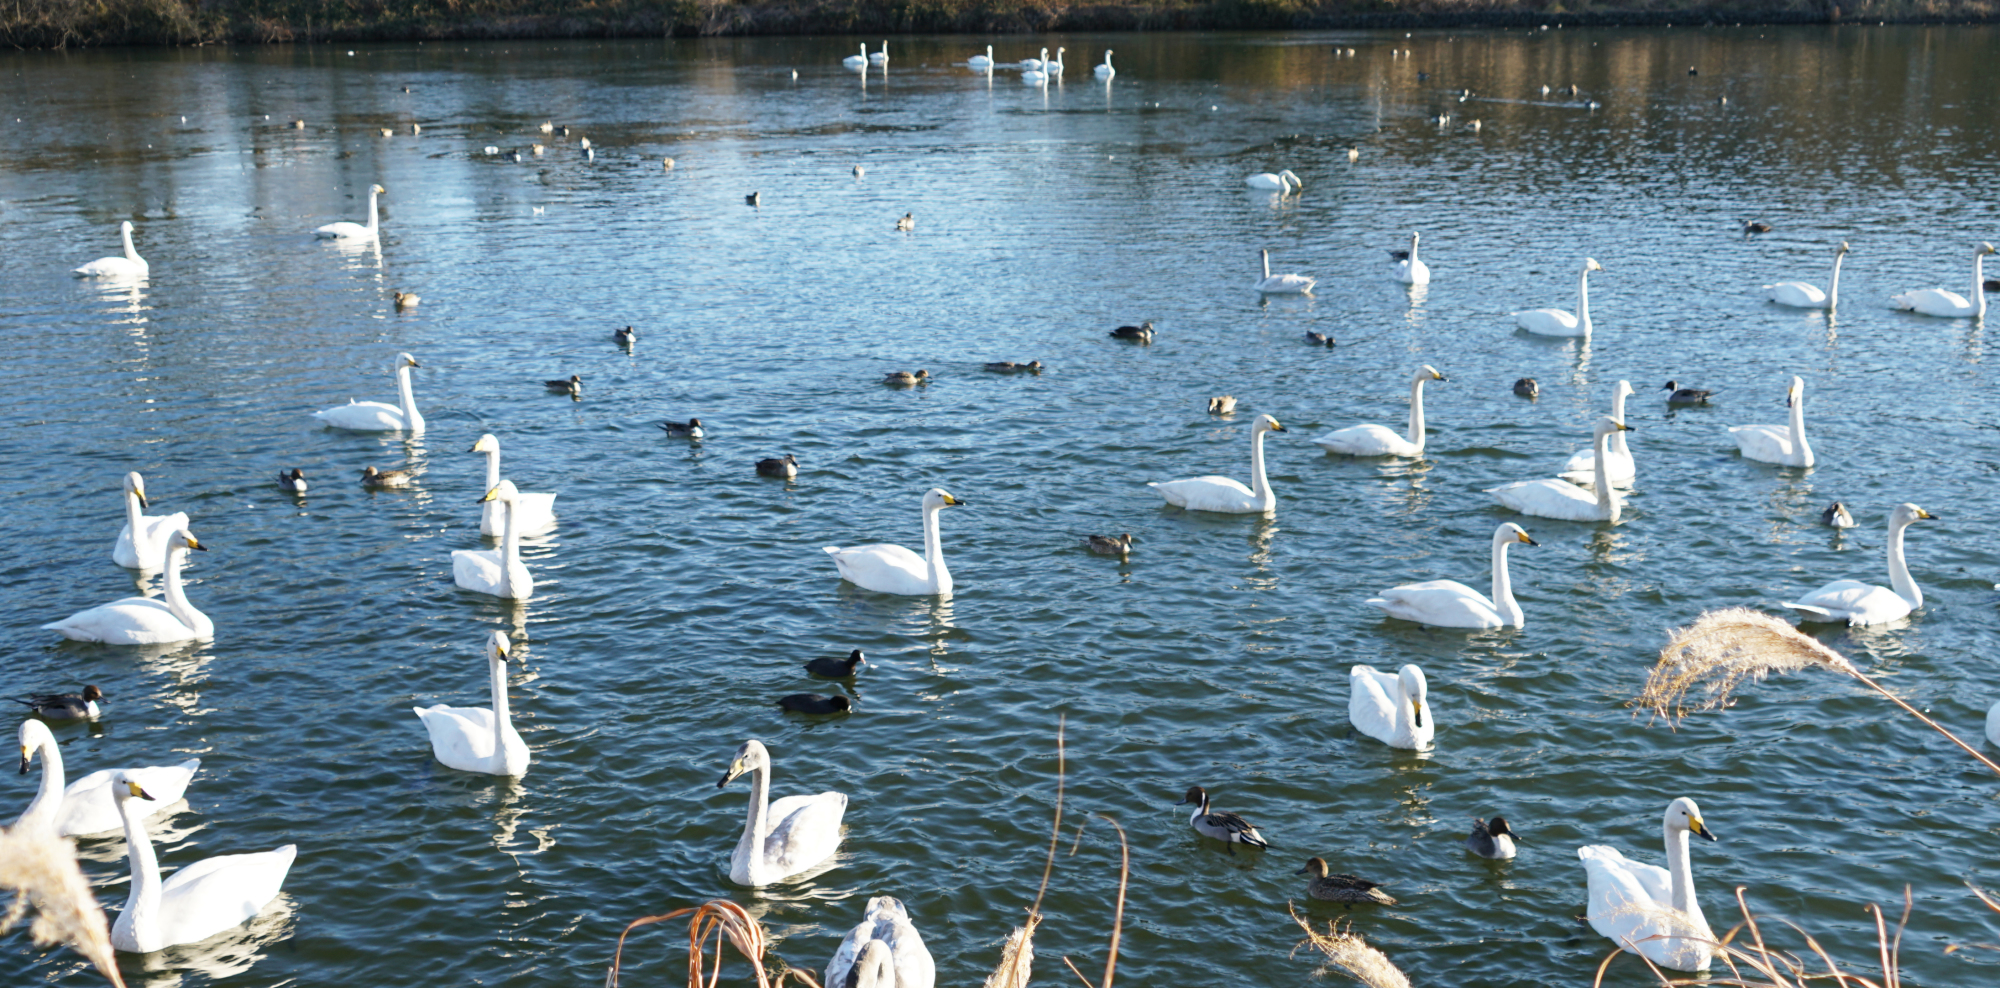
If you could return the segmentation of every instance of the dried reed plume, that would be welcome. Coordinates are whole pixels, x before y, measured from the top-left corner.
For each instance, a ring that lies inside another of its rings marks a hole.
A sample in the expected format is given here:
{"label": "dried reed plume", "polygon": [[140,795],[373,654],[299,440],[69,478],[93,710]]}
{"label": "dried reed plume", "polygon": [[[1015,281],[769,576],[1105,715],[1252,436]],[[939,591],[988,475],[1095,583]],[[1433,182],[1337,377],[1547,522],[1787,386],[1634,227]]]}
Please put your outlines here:
{"label": "dried reed plume", "polygon": [[[1998,775],[2000,766],[1865,674],[1844,657],[1784,621],[1750,609],[1738,607],[1704,613],[1692,625],[1674,631],[1635,703],[1672,722],[1697,712],[1728,704],[1735,691],[1747,681],[1760,681],[1772,673],[1821,668],[1846,675],[1862,683],[1953,742]],[[1690,707],[1689,694],[1698,688],[1704,697]]]}
{"label": "dried reed plume", "polygon": [[[626,936],[636,928],[693,914],[689,929],[689,988],[715,988],[719,980],[722,957],[722,940],[725,936],[752,963],[758,988],[782,988],[787,978],[794,978],[810,988],[821,988],[816,981],[801,971],[787,968],[781,971],[774,983],[765,970],[763,960],[767,947],[762,926],[737,903],[718,899],[709,901],[698,907],[686,907],[662,915],[643,917],[629,923],[621,933],[607,977],[606,988],[616,988],[622,959],[622,949]],[[712,935],[714,939],[715,964],[708,979],[703,980],[704,944]]]}
{"label": "dried reed plume", "polygon": [[1329,965],[1339,968],[1368,988],[1412,988],[1409,980],[1381,951],[1368,945],[1360,935],[1351,931],[1351,920],[1347,929],[1342,929],[1336,921],[1330,921],[1327,933],[1320,933],[1287,902],[1292,917],[1308,937],[1294,947],[1293,954],[1308,944],[1318,948],[1326,955]]}
{"label": "dried reed plume", "polygon": [[[1771,948],[1764,939],[1756,917],[1744,897],[1744,886],[1735,888],[1736,899],[1744,920],[1712,945],[1716,948],[1715,958],[1728,967],[1728,975],[1699,975],[1673,979],[1646,958],[1640,956],[1663,988],[1686,986],[1727,986],[1731,988],[1814,988],[1821,983],[1841,988],[1900,988],[1900,943],[1913,906],[1912,894],[1906,885],[1904,911],[1892,937],[1881,909],[1871,902],[1866,908],[1875,918],[1878,958],[1883,974],[1880,982],[1842,971],[1820,943],[1795,924],[1785,923],[1802,936],[1811,952],[1825,965],[1825,973],[1811,974],[1797,954]],[[1599,988],[1610,963],[1625,952],[1621,947],[1605,958],[1598,969],[1592,988]],[[1739,947],[1734,942],[1739,932],[1748,931],[1751,944]]]}
{"label": "dried reed plume", "polygon": [[12,928],[23,919],[31,905],[35,913],[29,932],[35,944],[43,946],[65,945],[82,955],[117,988],[124,985],[114,960],[105,917],[77,863],[70,841],[30,827],[0,828],[0,890],[14,891],[14,900],[0,917],[0,933]]}

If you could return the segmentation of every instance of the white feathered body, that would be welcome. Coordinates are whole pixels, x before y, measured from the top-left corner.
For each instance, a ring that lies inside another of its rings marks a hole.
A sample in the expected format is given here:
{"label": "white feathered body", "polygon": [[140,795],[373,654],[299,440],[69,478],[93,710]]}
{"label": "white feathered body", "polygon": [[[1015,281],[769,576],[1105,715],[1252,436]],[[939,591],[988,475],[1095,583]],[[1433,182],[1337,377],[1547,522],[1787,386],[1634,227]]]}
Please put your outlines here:
{"label": "white feathered body", "polygon": [[1355,456],[1422,456],[1424,447],[1410,441],[1404,436],[1384,426],[1371,423],[1342,428],[1313,439],[1314,443],[1332,452]]}
{"label": "white feathered body", "polygon": [[52,820],[58,836],[69,837],[99,834],[119,830],[122,822],[111,788],[113,776],[120,771],[139,784],[156,800],[138,807],[142,819],[156,814],[180,800],[201,763],[199,759],[191,759],[177,765],[101,770],[89,773],[68,784],[63,790]]}
{"label": "white feathered body", "polygon": [[295,858],[297,845],[286,845],[270,851],[209,857],[176,871],[161,884],[157,909],[143,939],[136,930],[137,920],[144,907],[129,901],[111,932],[111,944],[118,950],[146,954],[174,945],[200,942],[250,920],[276,898]]}
{"label": "white feathered body", "polygon": [[176,531],[190,527],[189,517],[185,512],[168,515],[140,515],[141,530],[136,545],[130,521],[122,527],[113,547],[112,556],[115,563],[125,569],[158,570],[164,561],[167,541]]}
{"label": "white feathered body", "polygon": [[1793,601],[1785,601],[1783,605],[1820,620],[1844,621],[1851,626],[1863,626],[1888,623],[1905,617],[1912,611],[1911,603],[1890,588],[1849,580],[1839,579]]}
{"label": "white feathered body", "polygon": [[1970,317],[1978,314],[1978,306],[1959,294],[1942,289],[1933,288],[1902,293],[1891,297],[1892,308],[1933,317],[1952,318]]}
{"label": "white feathered body", "polygon": [[1809,451],[1802,455],[1793,441],[1791,429],[1788,425],[1759,424],[1730,427],[1729,431],[1744,458],[1780,465],[1808,467],[1813,464]]}
{"label": "white feathered body", "polygon": [[1513,483],[1489,490],[1502,505],[1527,515],[1578,522],[1617,521],[1622,511],[1622,496],[1611,493],[1609,512],[1602,510],[1594,493],[1560,479],[1541,479]]}
{"label": "white feathered body", "polygon": [[878,592],[911,596],[927,596],[951,593],[952,583],[949,572],[940,566],[938,587],[934,590],[930,583],[928,567],[924,557],[905,547],[893,544],[873,544],[855,547],[825,547],[842,578],[863,588]]}
{"label": "white feathered body", "polygon": [[512,578],[511,590],[503,581],[503,549],[488,550],[455,550],[451,552],[455,584],[463,588],[507,599],[526,600],[532,597],[535,585],[533,577],[524,563],[516,558],[508,569]]}
{"label": "white feathered body", "polygon": [[1663,967],[1681,971],[1697,971],[1709,968],[1710,949],[1683,939],[1644,940],[1661,933],[1714,939],[1697,901],[1690,899],[1688,914],[1673,910],[1669,871],[1659,866],[1632,861],[1616,849],[1602,844],[1578,848],[1578,855],[1587,873],[1588,903],[1587,919],[1595,931]]}
{"label": "white feathered body", "polygon": [[1809,309],[1823,309],[1827,307],[1828,294],[1817,286],[1797,280],[1762,286],[1768,300],[1774,303],[1791,307]]}
{"label": "white feathered body", "polygon": [[400,407],[382,402],[350,400],[349,404],[326,409],[313,413],[314,417],[335,428],[365,432],[404,431],[409,430],[409,422]]}
{"label": "white feathered body", "polygon": [[1434,718],[1427,716],[1420,727],[1415,722],[1411,703],[1403,697],[1401,681],[1397,675],[1383,673],[1368,665],[1354,665],[1350,673],[1350,720],[1357,730],[1392,747],[1421,750],[1431,747],[1435,728]]}
{"label": "white feathered body", "polygon": [[1494,629],[1508,626],[1508,619],[1487,596],[1462,583],[1450,580],[1438,580],[1393,587],[1364,602],[1382,610],[1391,617],[1437,627],[1481,629]]}
{"label": "white feathered body", "polygon": [[865,944],[878,939],[890,948],[895,974],[894,985],[881,988],[934,988],[936,980],[934,961],[902,903],[891,897],[870,898],[862,921],[845,936],[825,970],[827,986],[843,986]]}
{"label": "white feathered body", "polygon": [[1541,308],[1516,312],[1513,315],[1518,327],[1534,335],[1557,337],[1587,337],[1589,332],[1576,315],[1564,310],[1549,308]]}
{"label": "white feathered body", "polygon": [[82,611],[67,618],[41,626],[47,630],[55,630],[71,640],[116,645],[152,645],[213,638],[213,622],[197,612],[196,627],[191,627],[176,616],[164,601],[157,598],[129,597]]}
{"label": "white feathered body", "polygon": [[462,771],[516,777],[525,776],[530,763],[530,752],[511,722],[503,727],[503,751],[495,753],[495,716],[492,709],[483,707],[457,707],[438,704],[427,708],[412,708],[426,728],[437,760],[448,767]]}
{"label": "white feathered body", "polygon": [[733,853],[730,872],[731,881],[739,885],[756,886],[781,880],[812,868],[830,858],[838,849],[841,825],[848,802],[847,794],[829,791],[818,794],[789,796],[770,802],[766,810],[763,856],[754,875],[751,869],[751,848],[746,834]]}

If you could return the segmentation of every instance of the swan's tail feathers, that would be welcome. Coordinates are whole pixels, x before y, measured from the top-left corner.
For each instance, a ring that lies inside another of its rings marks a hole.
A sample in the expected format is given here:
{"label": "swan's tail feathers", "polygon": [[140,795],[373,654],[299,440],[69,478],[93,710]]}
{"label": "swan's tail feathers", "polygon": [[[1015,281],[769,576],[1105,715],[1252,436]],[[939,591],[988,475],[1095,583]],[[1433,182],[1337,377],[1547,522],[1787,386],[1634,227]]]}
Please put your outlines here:
{"label": "swan's tail feathers", "polygon": [[1363,603],[1386,611],[1392,606],[1391,602],[1384,598],[1374,597],[1363,600]]}
{"label": "swan's tail feathers", "polygon": [[1145,486],[1156,488],[1160,486],[1158,482],[1148,482]]}
{"label": "swan's tail feathers", "polygon": [[1830,619],[1834,617],[1833,611],[1822,607],[1793,602],[1781,602],[1781,606],[1793,609],[1802,613],[1822,618]]}
{"label": "swan's tail feathers", "polygon": [[830,555],[837,555],[843,551],[842,547],[836,546],[827,546],[822,549]]}
{"label": "swan's tail feathers", "polygon": [[1890,304],[1892,308],[1905,311],[1914,310],[1915,306],[1913,298],[1910,294],[1901,294],[1891,297]]}

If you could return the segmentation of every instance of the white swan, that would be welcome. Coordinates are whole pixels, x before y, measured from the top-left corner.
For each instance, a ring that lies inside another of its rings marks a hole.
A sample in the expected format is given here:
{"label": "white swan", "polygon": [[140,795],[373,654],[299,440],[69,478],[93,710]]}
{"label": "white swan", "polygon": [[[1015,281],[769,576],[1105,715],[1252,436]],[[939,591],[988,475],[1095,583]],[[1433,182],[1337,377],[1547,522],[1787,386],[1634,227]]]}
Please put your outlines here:
{"label": "white swan", "polygon": [[[1636,479],[1635,463],[1623,431],[1612,434],[1607,443],[1607,477],[1614,486],[1629,488]],[[1585,486],[1595,485],[1595,449],[1585,449],[1573,454],[1566,462],[1560,477],[1566,481]],[[1635,393],[1629,381],[1621,380],[1615,385],[1611,411],[1611,417],[1621,422],[1625,419],[1625,399]]]}
{"label": "white swan", "polygon": [[977,70],[991,71],[995,64],[992,55],[993,47],[989,44],[984,55],[973,55],[965,63],[970,67]]}
{"label": "white swan", "polygon": [[1391,617],[1437,627],[1487,629],[1524,626],[1524,612],[1513,597],[1507,559],[1507,549],[1512,543],[1539,545],[1519,525],[1510,522],[1499,525],[1492,539],[1491,560],[1493,597],[1489,599],[1470,587],[1452,580],[1437,580],[1389,588],[1364,602],[1382,610]]}
{"label": "white swan", "polygon": [[1617,522],[1622,512],[1622,496],[1614,491],[1605,469],[1608,436],[1619,431],[1629,431],[1629,426],[1606,416],[1598,420],[1594,431],[1593,448],[1598,453],[1593,472],[1593,493],[1567,481],[1555,478],[1512,483],[1488,490],[1502,505],[1528,515],[1578,522]]}
{"label": "white swan", "polygon": [[1895,507],[1889,522],[1887,552],[1891,588],[1848,580],[1835,581],[1784,605],[1801,613],[1803,621],[1846,622],[1849,626],[1864,626],[1894,621],[1923,606],[1923,594],[1907,568],[1904,552],[1905,529],[1916,520],[1937,518],[1932,514],[1910,502]]}
{"label": "white swan", "polygon": [[414,402],[410,370],[421,366],[409,353],[398,354],[396,370],[400,407],[375,401],[359,402],[350,399],[350,403],[315,412],[313,416],[332,427],[354,431],[370,432],[403,431],[415,436],[424,433],[425,421]]}
{"label": "white swan", "polygon": [[455,583],[460,587],[505,599],[526,600],[533,596],[534,579],[519,556],[519,528],[512,509],[518,493],[511,481],[503,480],[480,499],[481,503],[497,501],[503,506],[502,531],[502,547],[497,550],[452,550],[452,558]]}
{"label": "white swan", "polygon": [[1418,251],[1420,235],[1416,231],[1411,234],[1410,246],[1404,257],[1396,258],[1393,265],[1393,273],[1397,280],[1405,284],[1418,285],[1428,284],[1430,279],[1429,267],[1421,261]]}
{"label": "white swan", "polygon": [[1045,84],[1048,80],[1049,76],[1046,70],[1049,65],[1047,59],[1048,49],[1042,47],[1041,52],[1042,58],[1036,59],[1025,59],[1021,64],[1024,70],[1021,79],[1024,84]]}
{"label": "white swan", "polygon": [[150,265],[137,253],[133,240],[134,225],[129,221],[123,221],[120,226],[123,255],[100,258],[75,269],[73,273],[80,277],[121,278],[135,279],[148,277]]}
{"label": "white swan", "polygon": [[1041,48],[1041,58],[1027,58],[1020,61],[1017,66],[1022,69],[1042,70],[1045,66],[1048,52],[1047,48]]}
{"label": "white swan", "polygon": [[1837,249],[1827,291],[1822,291],[1816,286],[1805,282],[1791,281],[1762,286],[1768,300],[1774,303],[1797,308],[1834,310],[1837,305],[1839,281],[1842,261],[1851,248],[1844,240]]}
{"label": "white swan", "polygon": [[213,622],[187,600],[182,586],[181,570],[189,549],[207,551],[190,532],[182,528],[169,537],[164,548],[164,598],[128,597],[73,614],[68,618],[40,626],[47,630],[56,630],[71,640],[120,645],[161,644],[213,638]]}
{"label": "white swan", "polygon": [[1261,251],[1263,277],[1253,286],[1258,292],[1269,294],[1309,294],[1316,283],[1315,278],[1294,274],[1284,274],[1273,276],[1270,271],[1269,254],[1267,249]]}
{"label": "white swan", "polygon": [[1578,288],[1578,314],[1574,315],[1564,310],[1549,308],[1527,310],[1513,313],[1518,327],[1532,334],[1559,337],[1588,337],[1591,333],[1592,325],[1588,304],[1588,273],[1605,270],[1594,259],[1586,258],[1581,269]]}
{"label": "white swan", "polygon": [[1364,424],[1340,429],[1311,440],[1330,452],[1359,456],[1393,456],[1416,457],[1423,455],[1425,443],[1425,423],[1422,401],[1424,383],[1430,380],[1445,381],[1449,379],[1428,365],[1418,370],[1411,383],[1407,439],[1382,425]]}
{"label": "white swan", "polygon": [[[888,61],[887,44],[885,39],[881,44],[879,51],[868,56],[869,63],[873,65],[886,65]],[[865,42],[862,47],[865,51]]]}
{"label": "white swan", "polygon": [[[504,506],[496,500],[482,502],[481,534],[491,536],[504,534],[505,514],[517,513],[517,524],[523,534],[539,532],[555,525],[557,519],[553,512],[554,493],[518,493],[512,506]],[[493,434],[483,434],[468,452],[485,453],[487,461],[485,492],[498,487],[502,479],[500,468],[501,450],[499,440]]]}
{"label": "white swan", "polygon": [[1293,172],[1288,169],[1277,173],[1260,173],[1247,176],[1244,181],[1247,187],[1260,190],[1276,191],[1284,195],[1289,195],[1302,189],[1303,183]]}
{"label": "white swan", "polygon": [[736,884],[753,887],[771,884],[813,868],[833,855],[840,841],[840,827],[849,798],[843,793],[830,791],[811,796],[799,795],[768,802],[771,767],[768,750],[754,738],[741,744],[718,788],[746,773],[754,773],[745,829],[731,857],[730,880]]}
{"label": "white swan", "polygon": [[[831,986],[849,985],[850,971],[856,971],[856,986],[871,984],[884,988],[934,988],[936,978],[934,962],[903,903],[892,897],[872,897],[865,908],[863,921],[848,933],[825,968],[826,983]],[[871,964],[868,958],[880,956],[885,951],[890,969],[885,979],[879,973],[879,960]]]}
{"label": "white swan", "polygon": [[835,546],[825,547],[842,579],[868,590],[910,596],[935,596],[952,594],[953,583],[942,553],[938,514],[943,507],[966,504],[944,490],[933,488],[924,494],[921,505],[925,552],[921,557],[903,546],[892,544],[875,544],[844,548]]}
{"label": "white swan", "polygon": [[1996,746],[2000,746],[2000,702],[1996,702],[1989,710],[1986,721],[1985,732],[1988,739]]}
{"label": "white swan", "polygon": [[1892,308],[1927,316],[1950,318],[1983,318],[1986,308],[1982,263],[1985,256],[1997,252],[1992,243],[1981,243],[1975,249],[1971,282],[1970,300],[1957,294],[1938,288],[1918,290],[1895,295],[1890,299]]}
{"label": "white swan", "polygon": [[177,765],[100,770],[86,775],[65,786],[65,765],[53,734],[40,720],[24,720],[18,731],[23,773],[37,752],[42,758],[41,782],[35,797],[13,825],[17,827],[51,828],[61,838],[114,831],[123,824],[111,790],[113,777],[122,772],[156,795],[159,801],[142,809],[142,816],[149,816],[180,799],[201,762],[193,758]]}
{"label": "white swan", "polygon": [[1427,684],[1421,669],[1413,664],[1406,664],[1394,675],[1385,674],[1368,665],[1354,665],[1350,673],[1350,720],[1357,730],[1392,747],[1421,750],[1431,747],[1436,725],[1427,708]]}
{"label": "white swan", "polygon": [[530,752],[511,722],[507,693],[508,686],[506,664],[510,644],[505,632],[493,631],[486,650],[490,676],[491,708],[455,707],[443,704],[412,708],[427,730],[436,760],[451,768],[467,772],[516,777],[525,776],[530,764]]}
{"label": "white swan", "polygon": [[1108,80],[1115,76],[1116,71],[1112,64],[1112,50],[1107,49],[1104,54],[1104,60],[1094,68],[1094,73],[1097,78]]}
{"label": "white swan", "polygon": [[189,517],[183,512],[159,516],[146,516],[141,509],[148,507],[143,478],[138,472],[129,472],[122,481],[127,521],[113,544],[112,557],[116,564],[127,569],[150,570],[160,565],[164,559],[166,541],[174,532],[188,527]]}
{"label": "white swan", "polygon": [[[1689,864],[1688,835],[1692,833],[1711,841],[1716,840],[1693,800],[1682,796],[1668,805],[1662,827],[1669,869],[1628,860],[1620,851],[1605,845],[1582,846],[1577,851],[1588,877],[1588,921],[1598,933],[1617,942],[1627,951],[1640,955],[1662,967],[1682,971],[1700,971],[1709,968],[1715,937],[1700,909]],[[1662,934],[1666,939],[1645,939]]]}
{"label": "white swan", "polygon": [[387,190],[379,184],[372,184],[369,189],[369,216],[366,225],[344,221],[328,224],[315,229],[315,235],[321,238],[350,240],[359,239],[365,240],[377,238],[379,230],[378,196]]}
{"label": "white swan", "polygon": [[1728,428],[1744,458],[1790,467],[1811,467],[1815,460],[1804,430],[1803,393],[1804,386],[1802,378],[1794,376],[1787,392],[1786,403],[1790,410],[1790,425],[1755,425],[1735,426]]}
{"label": "white swan", "polygon": [[162,883],[158,862],[143,821],[144,809],[134,801],[154,801],[156,797],[131,777],[119,772],[111,785],[122,818],[132,879],[125,905],[111,931],[111,945],[119,951],[148,954],[173,945],[199,942],[254,918],[279,892],[296,855],[296,845],[286,845],[267,852],[213,856],[183,866]]}
{"label": "white swan", "polygon": [[1252,487],[1246,487],[1234,479],[1216,475],[1149,483],[1169,504],[1186,509],[1226,513],[1270,513],[1275,510],[1276,498],[1266,476],[1263,447],[1265,433],[1287,431],[1270,415],[1258,415],[1251,428],[1251,463]]}
{"label": "white swan", "polygon": [[842,64],[847,68],[855,70],[865,70],[869,63],[869,59],[865,43],[860,43],[859,48],[860,55],[848,56],[842,60]]}
{"label": "white swan", "polygon": [[1045,59],[1042,68],[1053,79],[1061,79],[1064,74],[1065,65],[1064,56],[1066,48],[1058,47],[1055,57],[1051,59]]}

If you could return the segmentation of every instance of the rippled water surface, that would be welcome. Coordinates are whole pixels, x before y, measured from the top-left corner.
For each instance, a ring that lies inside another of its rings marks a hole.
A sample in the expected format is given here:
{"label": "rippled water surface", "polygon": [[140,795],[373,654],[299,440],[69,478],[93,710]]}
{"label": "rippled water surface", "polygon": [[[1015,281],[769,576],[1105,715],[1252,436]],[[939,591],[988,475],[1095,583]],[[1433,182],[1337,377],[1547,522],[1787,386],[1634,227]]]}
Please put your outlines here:
{"label": "rippled water surface", "polygon": [[[1995,778],[1846,681],[1805,673],[1672,730],[1630,710],[1665,631],[1710,607],[1777,603],[1839,576],[1884,582],[1884,522],[1911,500],[1939,514],[1909,539],[1910,567],[1927,595],[1913,619],[1864,633],[1820,626],[1819,636],[1977,744],[1994,683],[1999,462],[1991,330],[1887,311],[1892,293],[1940,284],[1964,292],[1976,241],[1993,238],[2000,69],[1990,28],[1701,29],[1001,38],[1000,57],[1068,47],[1067,79],[1046,91],[954,65],[991,39],[893,39],[887,72],[849,73],[849,40],[384,45],[0,55],[10,139],[0,143],[0,690],[99,685],[114,699],[103,721],[59,729],[71,772],[200,756],[187,807],[155,828],[164,863],[298,844],[281,908],[211,943],[124,960],[135,985],[582,985],[600,977],[626,920],[723,895],[748,905],[792,964],[820,968],[872,894],[905,899],[950,985],[977,984],[1041,875],[1066,714],[1071,824],[1102,813],[1133,840],[1120,984],[1306,984],[1317,964],[1295,941],[1307,855],[1390,882],[1401,904],[1351,911],[1305,903],[1315,919],[1349,918],[1421,985],[1585,985],[1610,945],[1577,922],[1581,843],[1661,861],[1659,815],[1669,798],[1694,796],[1721,838],[1693,849],[1702,902],[1719,929],[1736,919],[1731,888],[1868,970],[1874,937],[1863,906],[1917,896],[1905,967],[1926,985],[1991,982],[2000,924],[1964,884],[2000,882]],[[1454,577],[1484,589],[1493,527],[1512,516],[1481,492],[1554,473],[1623,379],[1640,479],[1621,524],[1524,521],[1512,566],[1526,629],[1442,632],[1382,619],[1363,599],[1383,586]],[[63,644],[40,623],[134,590],[109,557],[127,470],[213,550],[192,563],[190,596],[218,625],[212,645],[150,650]],[[850,796],[836,865],[806,881],[750,892],[727,882],[747,789],[715,787],[735,746],[759,737],[771,747],[777,792]],[[559,526],[526,548],[535,598],[515,607],[455,587],[449,551],[484,546],[481,457],[464,452],[484,431],[506,448],[506,470],[526,490],[556,492]],[[442,767],[411,707],[486,703],[479,640],[495,628],[518,647],[511,682],[533,770],[518,782]],[[1116,841],[1102,820],[1057,864],[1040,935],[1040,983],[1101,965],[1117,887]],[[948,600],[887,597],[839,581],[821,546],[920,541],[920,493],[952,491],[942,530],[958,593]],[[1350,730],[1348,668],[1418,662],[1439,724],[1434,751],[1395,751]],[[1146,483],[1209,472],[1246,478],[1249,423],[1267,412],[1287,426],[1269,442],[1270,519],[1164,509]],[[1431,363],[1451,379],[1428,389],[1429,456],[1351,461],[1308,439],[1363,420],[1401,427],[1411,372]],[[422,361],[415,390],[431,426],[420,441],[320,429],[309,413],[352,397],[390,400],[398,351]],[[1806,379],[1811,470],[1740,459],[1726,425],[1784,421],[1783,389]],[[782,715],[780,695],[833,689],[800,663],[861,648],[854,714],[829,721]],[[1263,829],[1274,849],[1228,855],[1171,804],[1198,783]],[[1517,333],[1506,314],[1574,302],[1574,271],[1587,254],[1596,334],[1586,345]],[[1767,305],[1757,287],[1825,276],[1834,244],[1852,243],[1837,319]],[[18,931],[0,953],[0,981],[90,985],[73,955],[33,950]],[[152,266],[144,286],[93,285],[68,269],[113,251],[124,219]],[[380,249],[341,250],[310,232],[361,215],[372,182],[386,186]],[[1474,816],[1504,814],[1526,836],[1519,860],[1470,858],[1459,843]],[[684,964],[678,932],[636,935],[630,983],[673,983]],[[1259,301],[1258,250],[1321,281],[1315,298]],[[124,902],[122,839],[82,843],[87,870],[111,906]],[[1407,290],[1390,279],[1386,250],[1418,229],[1436,281]],[[358,485],[362,468],[417,467],[416,487],[384,493]],[[1712,407],[1669,411],[1667,379],[1722,392]],[[1289,167],[1297,197],[1245,192],[1243,177]],[[1131,532],[1127,563],[1083,550],[1079,538]],[[795,453],[797,480],[760,478],[752,464]],[[1120,323],[1155,321],[1149,347],[1109,339]],[[987,360],[1042,360],[1041,376],[996,376]],[[699,443],[665,437],[656,423],[699,416]],[[1819,525],[1835,498],[1862,522],[1844,534]],[[581,374],[581,401],[548,394],[543,379]],[[292,466],[314,483],[291,500],[271,479]],[[885,372],[924,368],[931,383],[891,389]],[[1089,76],[1107,44],[1120,71],[1109,86]],[[8,776],[4,800],[24,804],[35,778]]]}

